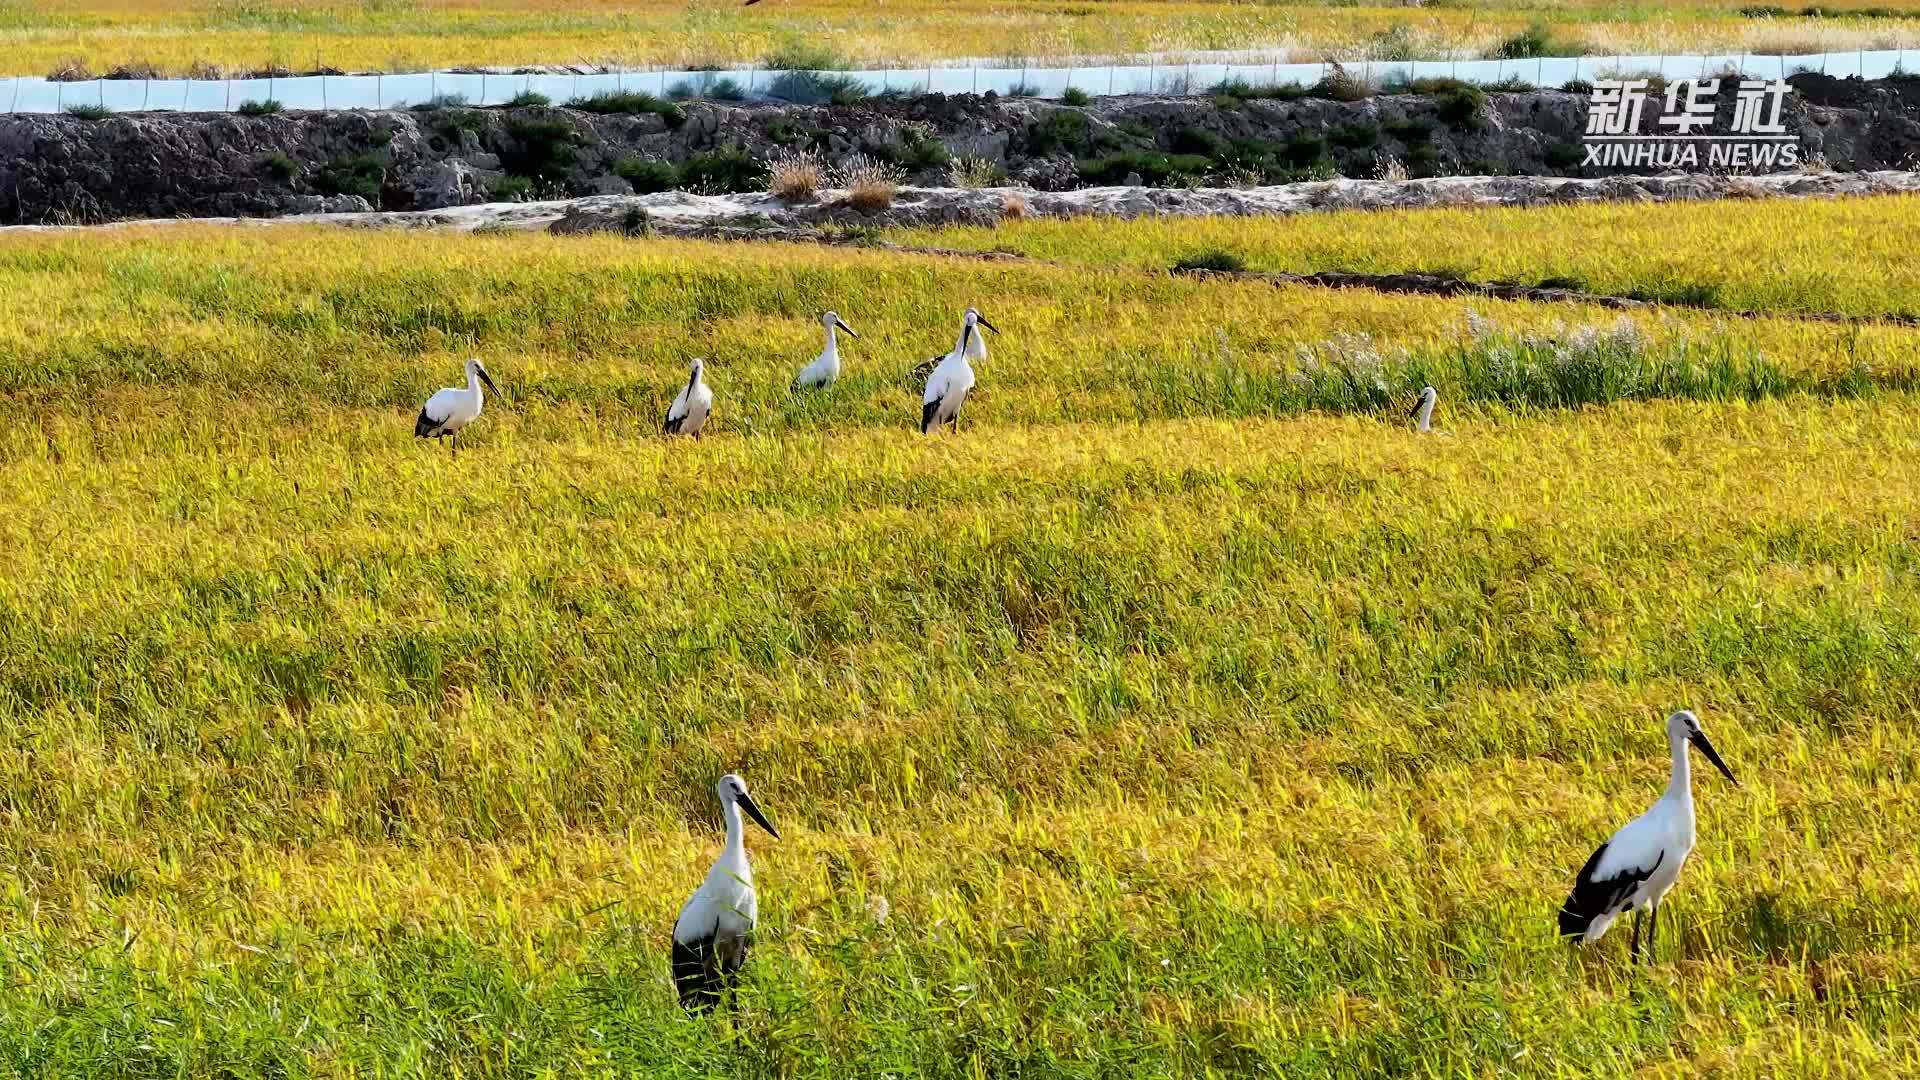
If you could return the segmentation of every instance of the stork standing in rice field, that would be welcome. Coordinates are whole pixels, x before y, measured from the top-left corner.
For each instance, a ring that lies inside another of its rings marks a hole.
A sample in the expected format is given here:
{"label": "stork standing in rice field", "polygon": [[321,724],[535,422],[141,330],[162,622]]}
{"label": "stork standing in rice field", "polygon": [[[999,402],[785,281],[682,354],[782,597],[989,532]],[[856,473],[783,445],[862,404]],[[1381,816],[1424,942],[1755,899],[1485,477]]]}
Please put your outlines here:
{"label": "stork standing in rice field", "polygon": [[712,411],[713,391],[704,381],[704,360],[696,358],[691,364],[689,380],[675,397],[665,417],[664,432],[670,435],[682,435],[699,436]]}
{"label": "stork standing in rice field", "polygon": [[1616,918],[1630,910],[1636,911],[1630,957],[1638,961],[1642,915],[1651,919],[1646,941],[1650,957],[1653,953],[1660,904],[1677,881],[1696,840],[1696,817],[1691,789],[1689,745],[1697,748],[1731,783],[1739,784],[1706,736],[1693,712],[1682,710],[1671,714],[1666,724],[1672,762],[1670,782],[1664,795],[1653,807],[1621,828],[1587,860],[1557,918],[1561,935],[1585,945],[1602,938]]}
{"label": "stork standing in rice field", "polygon": [[796,389],[824,388],[830,386],[837,380],[841,369],[836,330],[843,330],[856,340],[860,336],[839,318],[835,312],[827,311],[822,318],[826,337],[824,350],[797,374],[795,384]]}
{"label": "stork standing in rice field", "polygon": [[480,416],[484,401],[482,386],[498,395],[498,391],[480,360],[475,358],[465,361],[467,384],[464,388],[451,387],[439,389],[429,397],[416,420],[416,438],[449,438],[450,452],[457,457],[459,435],[464,428]]}
{"label": "stork standing in rice field", "polygon": [[672,932],[672,972],[680,1004],[691,1012],[704,1013],[714,1008],[737,983],[738,973],[746,961],[757,922],[757,897],[744,844],[742,810],[777,840],[780,836],[749,793],[745,781],[735,773],[722,776],[716,787],[725,818],[726,838],[724,849],[701,886],[681,909]]}
{"label": "stork standing in rice field", "polygon": [[1408,416],[1416,421],[1416,431],[1420,433],[1432,433],[1431,423],[1433,414],[1437,404],[1437,390],[1431,385],[1422,388]]}
{"label": "stork standing in rice field", "polygon": [[998,329],[971,306],[964,314],[962,331],[956,349],[939,359],[928,377],[923,398],[922,434],[929,434],[942,425],[950,425],[957,430],[958,417],[965,400],[975,383],[975,375],[970,360],[985,358],[985,347],[980,332],[981,326],[998,334]]}

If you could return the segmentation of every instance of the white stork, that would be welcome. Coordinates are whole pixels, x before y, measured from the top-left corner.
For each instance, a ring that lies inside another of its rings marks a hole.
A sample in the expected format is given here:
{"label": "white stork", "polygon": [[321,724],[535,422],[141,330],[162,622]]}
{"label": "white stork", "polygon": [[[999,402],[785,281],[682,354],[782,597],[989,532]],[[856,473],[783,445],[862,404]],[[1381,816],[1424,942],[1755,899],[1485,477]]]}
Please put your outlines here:
{"label": "white stork", "polygon": [[1430,384],[1420,391],[1416,402],[1408,414],[1409,418],[1417,420],[1416,431],[1420,433],[1430,433],[1432,416],[1437,403],[1437,391]]}
{"label": "white stork", "polygon": [[711,413],[713,396],[711,388],[703,382],[704,361],[697,358],[691,363],[689,380],[674,399],[666,415],[663,429],[667,434],[699,436]]}
{"label": "white stork", "polygon": [[775,839],[780,835],[749,794],[745,781],[735,773],[722,776],[716,787],[725,817],[726,841],[722,853],[699,888],[681,909],[672,932],[672,973],[681,1006],[695,1013],[710,1011],[732,989],[747,958],[757,920],[757,897],[744,844],[742,809]]}
{"label": "white stork", "polygon": [[1647,947],[1652,954],[1660,904],[1676,882],[1696,840],[1696,820],[1690,780],[1689,742],[1737,786],[1738,782],[1702,730],[1693,712],[1682,710],[1672,713],[1666,724],[1672,760],[1671,778],[1665,794],[1653,807],[1621,828],[1587,860],[1557,918],[1561,935],[1585,945],[1602,937],[1616,918],[1630,910],[1636,911],[1630,957],[1638,960],[1641,913],[1651,913]]}
{"label": "white stork", "polygon": [[449,387],[438,390],[429,397],[416,420],[416,438],[449,438],[450,453],[457,455],[459,433],[469,424],[480,416],[483,408],[483,385],[496,394],[500,393],[479,359],[473,358],[465,362],[466,388]]}
{"label": "white stork", "polygon": [[851,337],[858,339],[859,335],[839,318],[835,312],[829,311],[822,317],[826,338],[824,351],[798,373],[795,382],[795,389],[823,388],[831,386],[837,379],[840,373],[840,361],[835,328],[846,331]]}
{"label": "white stork", "polygon": [[929,434],[942,425],[951,425],[957,429],[958,417],[965,398],[975,384],[975,375],[969,358],[985,356],[985,348],[978,327],[1000,332],[975,309],[970,307],[964,314],[962,331],[955,349],[939,360],[928,378],[923,399],[922,434]]}

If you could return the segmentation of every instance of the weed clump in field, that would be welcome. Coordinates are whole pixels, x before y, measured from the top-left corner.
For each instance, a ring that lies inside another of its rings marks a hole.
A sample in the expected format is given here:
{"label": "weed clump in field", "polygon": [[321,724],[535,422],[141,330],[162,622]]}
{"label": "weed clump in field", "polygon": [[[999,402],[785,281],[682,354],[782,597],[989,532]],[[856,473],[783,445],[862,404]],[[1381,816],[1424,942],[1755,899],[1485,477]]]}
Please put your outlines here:
{"label": "weed clump in field", "polygon": [[1172,270],[1177,273],[1201,272],[1236,273],[1246,270],[1245,261],[1233,253],[1217,249],[1213,249],[1182,258],[1173,264]]}
{"label": "weed clump in field", "polygon": [[1486,93],[1477,87],[1463,84],[1440,93],[1437,104],[1437,113],[1443,121],[1456,130],[1477,131],[1484,123],[1481,114],[1487,103]]}
{"label": "weed clump in field", "polygon": [[627,181],[636,193],[647,194],[671,190],[679,185],[679,170],[672,164],[665,161],[627,157],[616,161],[614,171],[617,176]]}
{"label": "weed clump in field", "polygon": [[1523,30],[1503,40],[1494,51],[1494,57],[1502,59],[1530,59],[1534,58],[1584,56],[1589,51],[1583,43],[1558,37],[1552,29],[1543,22],[1535,22]]}
{"label": "weed clump in field", "polygon": [[91,81],[96,78],[84,59],[76,57],[64,60],[54,67],[45,77],[48,82],[80,82]]}
{"label": "weed clump in field", "polygon": [[1259,85],[1253,84],[1243,79],[1231,78],[1211,86],[1209,93],[1217,107],[1236,110],[1250,100],[1268,99],[1286,101],[1298,100],[1313,95],[1313,89],[1294,83]]}
{"label": "weed clump in field", "polygon": [[363,198],[376,209],[381,205],[381,193],[386,173],[386,161],[381,155],[369,153],[335,158],[319,170],[313,181],[315,188],[328,195],[351,195]]}
{"label": "weed clump in field", "polygon": [[729,144],[717,150],[693,155],[679,167],[679,186],[685,190],[714,194],[745,192],[763,190],[767,173],[765,167],[736,145]]}
{"label": "weed clump in field", "polygon": [[772,159],[768,167],[768,191],[777,198],[790,202],[810,201],[816,196],[825,179],[823,165],[817,156],[809,152],[794,152],[780,155]]}
{"label": "weed clump in field", "polygon": [[573,124],[561,117],[552,116],[543,118],[516,117],[508,121],[505,130],[509,143],[498,150],[503,170],[512,175],[552,181],[563,178],[574,163],[582,137]]}
{"label": "weed clump in field", "polygon": [[1123,151],[1098,157],[1078,160],[1077,169],[1082,179],[1094,184],[1122,184],[1131,176],[1138,176],[1140,183],[1155,186],[1175,186],[1198,183],[1213,169],[1214,162],[1206,156],[1193,154],[1169,154],[1156,151]]}
{"label": "weed clump in field", "polygon": [[65,109],[65,113],[78,119],[90,121],[97,121],[110,118],[113,114],[111,109],[102,105],[91,103],[68,105]]}
{"label": "weed clump in field", "polygon": [[820,104],[851,105],[867,99],[870,95],[865,83],[854,76],[810,70],[785,71],[768,85],[767,94],[771,98],[796,104]]}
{"label": "weed clump in field", "polygon": [[746,96],[746,91],[736,79],[729,77],[721,77],[698,85],[691,80],[679,80],[667,88],[668,97],[675,100],[702,99],[713,101],[742,101]]}
{"label": "weed clump in field", "polygon": [[1042,156],[1061,151],[1079,153],[1090,147],[1090,124],[1086,114],[1068,110],[1058,110],[1050,113],[1030,126],[1027,132],[1027,147],[1030,154]]}
{"label": "weed clump in field", "polygon": [[1350,73],[1341,64],[1332,65],[1331,71],[1312,88],[1311,95],[1343,102],[1353,102],[1362,100],[1371,95],[1372,89],[1362,77]]}
{"label": "weed clump in field", "polygon": [[830,47],[810,42],[791,41],[762,58],[762,66],[768,70],[817,72],[846,70],[850,65],[846,59]]}
{"label": "weed clump in field", "polygon": [[885,209],[892,205],[902,177],[897,167],[857,155],[840,168],[837,178],[840,186],[846,188],[848,204],[863,212],[870,213]]}
{"label": "weed clump in field", "polygon": [[1060,101],[1064,104],[1072,106],[1086,106],[1090,104],[1092,99],[1090,94],[1086,91],[1076,87],[1069,87],[1063,91]]}
{"label": "weed clump in field", "polygon": [[1000,186],[1007,178],[1004,168],[997,163],[981,157],[963,157],[952,161],[948,171],[948,181],[951,186],[972,189]]}
{"label": "weed clump in field", "polygon": [[648,93],[633,91],[606,91],[589,96],[570,99],[564,107],[577,111],[601,115],[635,115],[652,114],[661,116],[669,128],[676,128],[686,121],[686,112],[683,106]]}
{"label": "weed clump in field", "polygon": [[262,100],[256,100],[252,99],[241,102],[234,110],[238,115],[254,117],[275,115],[283,112],[283,104],[278,100],[269,98]]}
{"label": "weed clump in field", "polygon": [[534,185],[532,178],[524,176],[509,176],[496,177],[490,183],[488,188],[490,201],[499,202],[520,202],[529,200],[533,197]]}
{"label": "weed clump in field", "polygon": [[284,152],[274,151],[262,156],[261,166],[271,175],[283,182],[291,181],[298,171],[298,165]]}
{"label": "weed clump in field", "polygon": [[546,95],[536,91],[524,90],[516,94],[505,103],[505,108],[520,108],[545,107],[551,105],[551,99]]}

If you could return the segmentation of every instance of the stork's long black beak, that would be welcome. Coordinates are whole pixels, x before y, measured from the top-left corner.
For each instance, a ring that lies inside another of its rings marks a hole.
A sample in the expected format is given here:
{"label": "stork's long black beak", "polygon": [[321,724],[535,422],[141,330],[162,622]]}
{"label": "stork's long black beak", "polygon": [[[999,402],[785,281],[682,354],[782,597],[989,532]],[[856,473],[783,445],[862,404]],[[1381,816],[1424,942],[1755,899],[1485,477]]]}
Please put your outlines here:
{"label": "stork's long black beak", "polygon": [[1420,409],[1424,402],[1424,398],[1417,398],[1414,404],[1407,414],[1409,419],[1417,417]]}
{"label": "stork's long black beak", "polygon": [[836,317],[835,322],[836,326],[856,339],[859,337],[858,333],[845,323]]}
{"label": "stork's long black beak", "polygon": [[780,838],[779,834],[774,826],[762,812],[750,794],[742,790],[738,796],[739,803],[750,817],[776,839]]}
{"label": "stork's long black beak", "polygon": [[482,368],[478,373],[481,380],[493,394],[504,402],[505,398],[491,379],[489,374]]}
{"label": "stork's long black beak", "polygon": [[1704,732],[1696,731],[1690,735],[1690,740],[1729,781],[1739,786],[1737,779],[1722,759]]}
{"label": "stork's long black beak", "polygon": [[976,314],[976,319],[978,323],[997,334],[1001,333],[993,324],[984,317]]}

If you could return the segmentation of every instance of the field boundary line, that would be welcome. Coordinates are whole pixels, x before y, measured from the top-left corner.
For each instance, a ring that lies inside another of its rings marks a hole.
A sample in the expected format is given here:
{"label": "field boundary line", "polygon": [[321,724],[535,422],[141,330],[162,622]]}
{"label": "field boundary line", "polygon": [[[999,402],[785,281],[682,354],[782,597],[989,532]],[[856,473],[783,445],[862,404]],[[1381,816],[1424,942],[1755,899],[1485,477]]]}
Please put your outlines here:
{"label": "field boundary line", "polygon": [[1747,320],[1786,319],[1846,325],[1858,324],[1920,328],[1920,313],[1900,312],[1869,315],[1830,311],[1763,310],[1724,307],[1676,298],[1650,298],[1496,280],[1476,281],[1452,276],[1411,271],[1375,274],[1351,271],[1287,272],[1283,271],[1167,270],[1118,266],[1099,267],[1008,252],[970,250],[901,244],[815,230],[788,230],[779,233],[711,225],[685,231],[673,230],[673,235],[696,239],[777,241],[869,249],[901,254],[1042,266],[1056,269],[1165,274],[1202,280],[1263,282],[1275,286],[1300,286],[1331,289],[1360,289],[1385,293],[1445,297],[1465,296],[1507,301],[1575,304],[1630,311],[1686,310]]}

